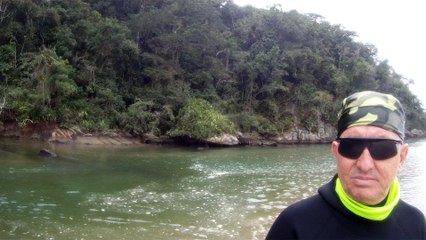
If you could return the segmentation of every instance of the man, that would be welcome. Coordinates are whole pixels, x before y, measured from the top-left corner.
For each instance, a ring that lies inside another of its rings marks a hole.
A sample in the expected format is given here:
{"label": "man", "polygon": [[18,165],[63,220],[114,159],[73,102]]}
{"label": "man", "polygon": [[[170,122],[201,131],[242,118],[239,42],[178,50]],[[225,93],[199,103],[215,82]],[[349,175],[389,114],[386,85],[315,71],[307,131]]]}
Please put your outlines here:
{"label": "man", "polygon": [[294,204],[285,209],[278,217],[272,226],[266,238],[270,240],[275,239],[426,239],[426,226],[424,214],[416,208],[399,199],[399,185],[397,177],[406,159],[409,147],[404,141],[405,123],[405,113],[399,101],[391,95],[368,91],[353,94],[343,100],[341,109],[338,116],[338,132],[336,140],[332,142],[331,149],[337,163],[337,174],[331,181],[320,188],[317,195]]}

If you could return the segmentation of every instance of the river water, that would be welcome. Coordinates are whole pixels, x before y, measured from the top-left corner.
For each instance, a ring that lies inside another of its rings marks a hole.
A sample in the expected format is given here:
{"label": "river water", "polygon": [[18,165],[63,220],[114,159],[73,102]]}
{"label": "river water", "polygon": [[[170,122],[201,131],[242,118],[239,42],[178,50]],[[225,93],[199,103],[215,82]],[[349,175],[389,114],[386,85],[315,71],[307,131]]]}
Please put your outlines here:
{"label": "river water", "polygon": [[[46,145],[42,143],[2,140],[0,144],[0,239],[263,239],[276,216],[289,204],[315,194],[319,186],[331,179],[335,172],[335,164],[328,145],[294,145],[274,147],[256,147],[204,149],[152,146],[136,146],[128,147],[68,145]],[[400,177],[402,198],[418,207],[426,214],[426,166],[425,162],[426,140],[418,140],[410,143],[409,157]],[[39,150],[48,147],[59,155],[59,159],[48,159],[37,156]]]}

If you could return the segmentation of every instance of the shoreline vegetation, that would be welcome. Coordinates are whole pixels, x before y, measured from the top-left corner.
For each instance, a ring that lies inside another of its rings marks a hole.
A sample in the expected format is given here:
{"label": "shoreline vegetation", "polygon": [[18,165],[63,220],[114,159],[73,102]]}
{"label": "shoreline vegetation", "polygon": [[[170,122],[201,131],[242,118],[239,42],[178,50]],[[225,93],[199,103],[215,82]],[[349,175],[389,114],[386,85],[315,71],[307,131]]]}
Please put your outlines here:
{"label": "shoreline vegetation", "polygon": [[36,139],[61,143],[75,142],[106,144],[113,144],[117,141],[150,143],[225,146],[250,145],[264,145],[329,142],[335,138],[335,125],[339,104],[343,98],[355,92],[369,90],[392,94],[400,100],[406,112],[408,136],[420,136],[426,129],[426,116],[422,103],[410,90],[409,85],[414,81],[398,74],[386,60],[378,60],[376,46],[356,41],[356,32],[345,30],[341,25],[332,25],[318,14],[303,14],[293,11],[286,12],[274,5],[269,10],[238,6],[231,0],[163,1],[153,0],[105,1],[91,0],[0,0],[0,136]]}
{"label": "shoreline vegetation", "polygon": [[[119,146],[146,144],[151,145],[172,145],[196,147],[224,147],[247,146],[275,146],[289,144],[313,144],[328,143],[333,140],[336,133],[332,126],[320,133],[314,133],[306,131],[294,129],[274,137],[262,137],[257,134],[237,133],[235,135],[227,134],[221,134],[213,137],[205,138],[176,137],[164,136],[157,136],[153,134],[145,134],[136,136],[128,133],[110,130],[101,132],[91,133],[82,132],[79,128],[60,128],[55,124],[49,123],[32,125],[31,123],[22,128],[16,123],[8,123],[0,131],[0,139],[5,140],[10,139],[27,140],[31,140],[47,142],[54,144],[70,144],[93,145],[121,145]],[[414,129],[406,132],[407,139],[414,138],[422,138],[426,137],[426,133],[421,130]]]}

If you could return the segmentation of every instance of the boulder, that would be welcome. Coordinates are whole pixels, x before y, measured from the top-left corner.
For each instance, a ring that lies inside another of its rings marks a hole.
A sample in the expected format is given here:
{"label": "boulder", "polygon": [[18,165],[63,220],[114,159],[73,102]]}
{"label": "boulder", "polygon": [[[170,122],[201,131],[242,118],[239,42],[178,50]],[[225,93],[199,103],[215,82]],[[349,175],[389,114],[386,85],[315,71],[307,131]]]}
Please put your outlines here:
{"label": "boulder", "polygon": [[412,138],[424,137],[425,135],[425,134],[422,130],[414,129],[410,131],[408,135],[407,133],[407,137],[414,137]]}
{"label": "boulder", "polygon": [[39,156],[50,158],[56,158],[58,157],[57,154],[56,154],[53,152],[47,149],[42,149],[41,151],[40,149]]}
{"label": "boulder", "polygon": [[48,140],[49,142],[62,143],[69,143],[76,139],[77,136],[75,132],[71,129],[62,129],[57,127],[52,131],[49,139]]}
{"label": "boulder", "polygon": [[149,134],[144,134],[142,138],[144,143],[151,144],[161,144],[165,141],[163,139],[151,133],[147,133]]}
{"label": "boulder", "polygon": [[205,142],[209,145],[228,146],[236,146],[240,144],[240,143],[237,137],[229,134],[223,134],[217,136],[211,137],[205,140]]}

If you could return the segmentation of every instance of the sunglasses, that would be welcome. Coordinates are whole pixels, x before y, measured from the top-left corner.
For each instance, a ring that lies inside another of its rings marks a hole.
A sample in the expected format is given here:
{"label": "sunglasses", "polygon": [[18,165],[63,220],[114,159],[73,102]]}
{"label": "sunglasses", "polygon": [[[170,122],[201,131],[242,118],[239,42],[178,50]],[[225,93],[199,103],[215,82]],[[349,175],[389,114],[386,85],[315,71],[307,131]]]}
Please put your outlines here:
{"label": "sunglasses", "polygon": [[335,138],[339,143],[338,152],[343,156],[350,159],[358,159],[361,155],[365,148],[367,147],[372,158],[376,160],[385,160],[395,156],[398,152],[397,143],[401,144],[403,142],[400,140],[391,139],[371,138],[373,139],[367,138]]}

